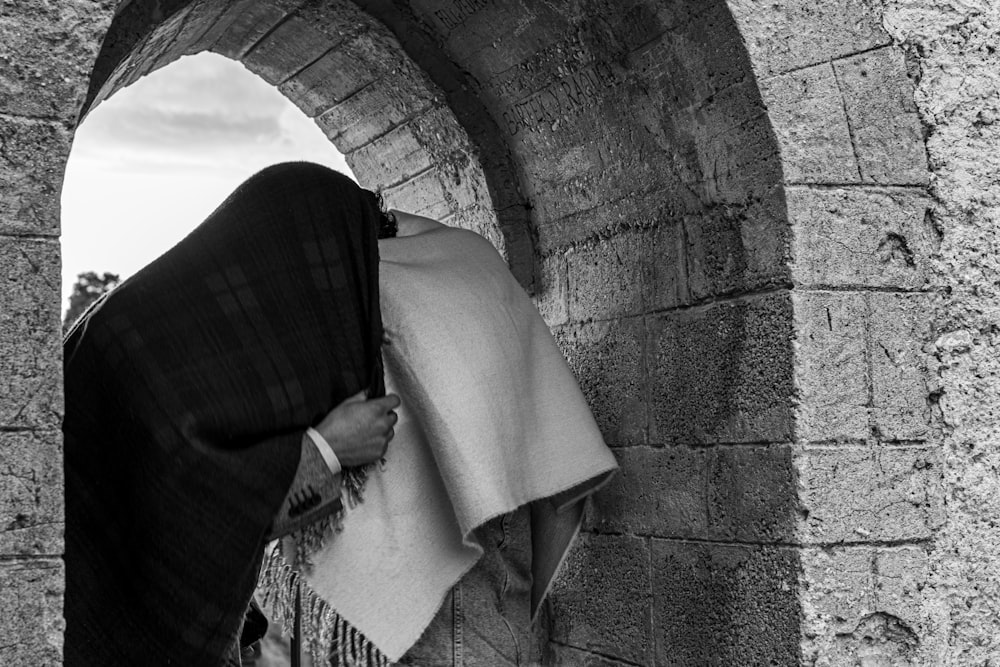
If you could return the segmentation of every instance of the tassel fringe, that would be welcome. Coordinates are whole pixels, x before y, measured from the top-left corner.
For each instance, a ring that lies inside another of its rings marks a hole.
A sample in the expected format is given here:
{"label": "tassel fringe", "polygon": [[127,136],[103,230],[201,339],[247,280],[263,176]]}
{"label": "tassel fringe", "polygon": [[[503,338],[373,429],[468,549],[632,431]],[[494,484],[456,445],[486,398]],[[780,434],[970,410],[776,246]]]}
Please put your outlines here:
{"label": "tassel fringe", "polygon": [[[303,644],[307,646],[314,664],[332,667],[391,667],[392,662],[360,632],[345,620],[309,587],[304,577],[312,569],[311,556],[319,550],[327,539],[342,528],[343,515],[342,511],[311,525],[287,538],[285,544],[287,551],[283,551],[282,542],[276,542],[265,559],[257,588],[263,592],[263,603],[276,617],[286,635],[293,633],[295,617],[295,602],[298,593],[301,606]],[[367,478],[368,466],[344,470],[343,480],[348,506],[353,508],[362,501],[362,491]],[[289,555],[294,559],[291,564],[286,560]]]}

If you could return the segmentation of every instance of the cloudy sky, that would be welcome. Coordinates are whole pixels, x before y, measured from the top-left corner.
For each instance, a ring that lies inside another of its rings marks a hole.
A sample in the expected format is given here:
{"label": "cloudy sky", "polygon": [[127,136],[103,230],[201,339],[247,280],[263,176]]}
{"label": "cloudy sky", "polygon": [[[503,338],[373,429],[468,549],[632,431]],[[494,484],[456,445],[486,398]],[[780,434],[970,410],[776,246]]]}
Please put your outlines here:
{"label": "cloudy sky", "polygon": [[243,180],[268,164],[287,160],[308,159],[350,173],[340,154],[313,123],[272,87],[232,60],[206,53],[184,58],[148,76],[99,105],[77,130],[62,192],[63,289],[64,305],[77,274],[88,271],[117,273],[126,278],[173,245],[202,220]]}

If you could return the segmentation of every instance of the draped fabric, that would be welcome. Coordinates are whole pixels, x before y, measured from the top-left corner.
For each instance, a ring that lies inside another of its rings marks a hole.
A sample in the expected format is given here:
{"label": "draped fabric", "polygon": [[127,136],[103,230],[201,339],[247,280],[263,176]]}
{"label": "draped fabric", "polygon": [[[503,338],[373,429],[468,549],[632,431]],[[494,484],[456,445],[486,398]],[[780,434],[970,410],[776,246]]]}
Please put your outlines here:
{"label": "draped fabric", "polygon": [[271,166],[247,181],[189,236],[105,297],[76,324],[65,341],[66,596],[65,665],[216,666],[230,661],[257,577],[267,529],[277,513],[297,467],[302,433],[342,400],[367,387],[372,396],[384,394],[380,355],[382,333],[378,290],[378,199],[340,174],[307,162]]}

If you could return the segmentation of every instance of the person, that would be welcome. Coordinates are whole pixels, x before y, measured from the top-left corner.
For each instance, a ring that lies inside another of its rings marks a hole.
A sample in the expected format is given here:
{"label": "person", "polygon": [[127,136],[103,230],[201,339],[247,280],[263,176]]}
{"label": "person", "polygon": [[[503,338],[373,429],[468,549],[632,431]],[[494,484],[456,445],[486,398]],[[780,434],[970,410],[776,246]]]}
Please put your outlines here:
{"label": "person", "polygon": [[64,665],[77,666],[183,665],[190,667],[240,664],[240,643],[253,641],[252,623],[245,623],[266,541],[343,514],[341,496],[358,497],[372,463],[385,456],[401,401],[385,393],[381,355],[383,332],[379,304],[377,229],[388,224],[377,197],[334,171],[304,162],[269,166],[243,184],[188,237],[94,304],[69,331],[64,341],[65,400],[66,568]]}

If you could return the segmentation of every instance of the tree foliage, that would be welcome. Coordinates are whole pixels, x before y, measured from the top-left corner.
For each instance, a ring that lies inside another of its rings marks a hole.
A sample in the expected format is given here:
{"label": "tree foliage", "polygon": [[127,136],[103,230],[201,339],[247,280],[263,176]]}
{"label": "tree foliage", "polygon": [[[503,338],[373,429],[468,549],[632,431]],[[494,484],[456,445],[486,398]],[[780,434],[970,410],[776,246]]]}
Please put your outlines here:
{"label": "tree foliage", "polygon": [[65,314],[63,324],[64,332],[68,330],[75,321],[86,311],[89,306],[104,294],[110,291],[121,282],[119,275],[106,272],[99,276],[96,272],[92,271],[78,274],[77,279],[73,287],[73,291],[69,299],[69,306]]}

